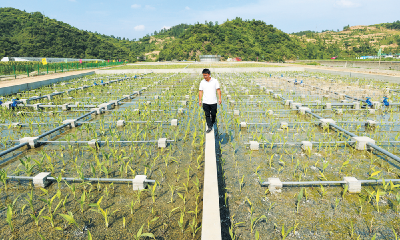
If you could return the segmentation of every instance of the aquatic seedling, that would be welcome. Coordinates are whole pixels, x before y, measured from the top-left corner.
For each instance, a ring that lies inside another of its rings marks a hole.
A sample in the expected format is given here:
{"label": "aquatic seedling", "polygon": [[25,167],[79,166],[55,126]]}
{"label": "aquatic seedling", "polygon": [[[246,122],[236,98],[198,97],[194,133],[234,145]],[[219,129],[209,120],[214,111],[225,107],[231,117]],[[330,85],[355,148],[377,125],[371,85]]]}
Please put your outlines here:
{"label": "aquatic seedling", "polygon": [[179,226],[181,228],[182,234],[184,231],[184,219],[185,213],[184,209],[183,212],[181,209],[181,212],[179,220],[177,221]]}
{"label": "aquatic seedling", "polygon": [[378,189],[375,196],[376,204],[378,213],[380,212],[379,205],[379,203],[380,197],[385,195],[386,193],[382,191],[381,191]]}
{"label": "aquatic seedling", "polygon": [[334,210],[336,213],[336,210],[340,201],[340,199],[336,198],[335,201],[335,205]]}
{"label": "aquatic seedling", "polygon": [[342,194],[342,198],[344,201],[345,194],[348,190],[348,186],[347,183],[344,187],[344,189]]}
{"label": "aquatic seedling", "polygon": [[84,211],[84,206],[86,198],[86,193],[84,190],[81,196],[81,200],[79,202],[81,209],[82,214]]}
{"label": "aquatic seedling", "polygon": [[14,227],[12,222],[13,212],[13,208],[12,204],[9,204],[7,207],[7,215],[6,220],[9,225],[11,232],[13,232],[14,231]]}
{"label": "aquatic seedling", "polygon": [[280,233],[281,231],[281,236],[283,240],[286,239],[286,238],[294,228],[295,227],[292,227],[287,230],[285,230],[284,222],[282,226]]}
{"label": "aquatic seedling", "polygon": [[1,169],[0,172],[0,179],[3,183],[5,190],[6,192],[7,190],[7,177],[8,179],[7,174],[7,170],[5,169]]}
{"label": "aquatic seedling", "polygon": [[173,202],[173,198],[175,189],[175,186],[172,184],[171,186],[168,182],[169,188],[170,186],[171,195],[171,199],[169,203],[172,203]]}
{"label": "aquatic seedling", "polygon": [[[95,209],[90,209],[93,211],[99,213],[104,217],[106,228],[108,228],[109,224],[109,222],[108,209],[105,210],[100,206],[103,196],[98,200],[98,202],[94,204],[89,204],[90,208],[91,207]],[[115,212],[120,211],[118,209],[114,211],[109,215],[111,215],[115,213]]]}
{"label": "aquatic seedling", "polygon": [[66,181],[64,181],[73,194],[75,200],[76,196],[75,194],[76,190],[75,185],[73,182],[70,186]]}
{"label": "aquatic seedling", "polygon": [[[54,226],[54,215],[62,203],[61,199],[54,210],[54,211],[52,210],[53,202],[57,196],[57,194],[55,194],[50,200],[42,199],[38,199],[43,202],[46,203],[48,210],[48,216],[43,216],[43,218],[49,220],[51,224],[53,228]],[[61,230],[61,228],[57,227],[54,228],[57,230]]]}
{"label": "aquatic seedling", "polygon": [[154,239],[155,239],[155,238],[154,234],[150,233],[143,233],[143,230],[144,224],[143,224],[136,234],[136,235],[134,234],[133,236],[135,240],[140,240],[140,238],[146,237],[150,237]]}
{"label": "aquatic seedling", "polygon": [[150,230],[150,224],[153,222],[157,221],[159,218],[160,217],[156,217],[152,219],[147,221],[147,228],[149,232]]}
{"label": "aquatic seedling", "polygon": [[344,162],[343,161],[342,165],[339,170],[339,174],[340,172],[341,174],[342,168],[346,167],[349,163],[349,160],[348,160]]}
{"label": "aquatic seedling", "polygon": [[250,227],[251,225],[251,233],[253,232],[255,227],[257,223],[264,219],[266,219],[268,218],[264,215],[260,216],[259,218],[255,217],[253,219],[252,215],[250,218],[251,222]]}
{"label": "aquatic seedling", "polygon": [[47,207],[43,207],[39,212],[37,216],[36,217],[35,212],[31,213],[30,215],[33,219],[35,223],[36,226],[38,226],[40,217],[42,213],[45,209]]}
{"label": "aquatic seedling", "polygon": [[79,229],[80,229],[79,225],[78,225],[73,216],[73,214],[70,210],[68,213],[68,215],[64,214],[58,214],[62,217],[66,220],[67,220],[68,224],[69,225],[73,224]]}
{"label": "aquatic seedling", "polygon": [[157,186],[157,182],[152,186],[151,191],[151,195],[153,202],[154,204],[155,202],[155,198],[156,194],[155,196],[155,190]]}
{"label": "aquatic seedling", "polygon": [[239,184],[240,189],[240,193],[241,192],[243,185],[244,179],[244,175],[243,175],[240,181],[240,186]]}
{"label": "aquatic seedling", "polygon": [[303,197],[303,192],[304,188],[301,188],[301,189],[297,197],[296,210],[297,214],[298,213],[299,207],[300,202]]}

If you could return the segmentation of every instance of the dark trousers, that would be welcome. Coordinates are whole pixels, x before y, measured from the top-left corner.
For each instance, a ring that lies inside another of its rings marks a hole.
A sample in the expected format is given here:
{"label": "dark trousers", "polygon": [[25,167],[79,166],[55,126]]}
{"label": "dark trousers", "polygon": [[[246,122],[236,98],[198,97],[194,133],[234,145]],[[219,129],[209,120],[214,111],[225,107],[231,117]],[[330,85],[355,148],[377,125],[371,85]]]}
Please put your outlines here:
{"label": "dark trousers", "polygon": [[212,128],[216,120],[217,108],[217,104],[207,104],[203,103],[203,109],[205,113],[206,119],[207,124],[208,128]]}

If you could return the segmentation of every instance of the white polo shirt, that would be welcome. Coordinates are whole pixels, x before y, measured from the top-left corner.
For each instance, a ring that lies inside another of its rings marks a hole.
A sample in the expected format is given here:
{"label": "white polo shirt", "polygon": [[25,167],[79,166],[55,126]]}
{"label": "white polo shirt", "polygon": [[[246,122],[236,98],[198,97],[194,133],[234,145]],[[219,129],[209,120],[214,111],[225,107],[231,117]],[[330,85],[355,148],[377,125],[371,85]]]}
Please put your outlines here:
{"label": "white polo shirt", "polygon": [[205,79],[202,80],[199,87],[199,90],[203,91],[203,98],[202,102],[206,104],[216,104],[217,102],[216,90],[220,88],[220,87],[219,83],[217,79],[211,77],[210,81],[206,81]]}

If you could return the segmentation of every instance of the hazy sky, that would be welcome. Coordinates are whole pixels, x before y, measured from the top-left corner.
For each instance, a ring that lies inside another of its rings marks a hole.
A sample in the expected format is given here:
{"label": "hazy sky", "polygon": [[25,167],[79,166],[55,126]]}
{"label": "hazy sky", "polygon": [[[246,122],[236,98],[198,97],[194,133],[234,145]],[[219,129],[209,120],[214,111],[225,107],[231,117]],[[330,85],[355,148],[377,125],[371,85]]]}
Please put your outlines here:
{"label": "hazy sky", "polygon": [[346,25],[368,25],[399,20],[400,0],[394,0],[273,0],[245,0],[213,1],[209,0],[197,1],[168,1],[160,0],[150,1],[138,0],[134,1],[120,0],[107,1],[89,0],[0,0],[0,7],[12,7],[29,12],[39,11],[50,17],[67,23],[78,28],[104,34],[130,38],[139,38],[150,33],[182,23],[193,24],[197,22],[212,21],[222,23],[228,19],[239,17],[243,19],[251,19],[262,20],[288,33],[304,30],[320,31],[327,29],[341,29]]}

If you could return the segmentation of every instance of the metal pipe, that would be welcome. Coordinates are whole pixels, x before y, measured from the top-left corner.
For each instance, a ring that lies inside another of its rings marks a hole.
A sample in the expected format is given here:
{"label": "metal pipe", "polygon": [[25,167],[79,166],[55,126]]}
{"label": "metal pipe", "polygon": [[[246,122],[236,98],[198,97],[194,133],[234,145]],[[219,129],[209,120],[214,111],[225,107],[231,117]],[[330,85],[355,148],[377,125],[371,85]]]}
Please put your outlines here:
{"label": "metal pipe", "polygon": [[[68,181],[89,181],[108,182],[130,182],[134,179],[124,179],[104,178],[82,178],[84,179],[78,178],[66,177],[62,177],[61,180]],[[14,180],[33,180],[34,178],[35,177],[21,176],[7,176],[7,179]],[[45,179],[52,181],[57,181],[57,178],[52,177],[48,177]],[[146,179],[145,182],[150,183],[155,183],[155,180]]]}
{"label": "metal pipe", "polygon": [[[344,181],[311,181],[307,182],[282,182],[282,185],[317,185],[321,184],[324,185],[328,184],[329,185],[333,185],[346,184],[346,182]],[[357,180],[362,183],[360,184],[373,183],[381,183],[384,181],[381,179],[378,180]],[[391,182],[389,181],[396,182],[400,182],[400,179],[385,179],[385,182]],[[262,182],[261,185],[269,185],[269,182]]]}
{"label": "metal pipe", "polygon": [[44,137],[63,128],[70,125],[72,123],[66,123],[68,124],[64,124],[58,127],[48,131],[38,136],[39,139]]}
{"label": "metal pipe", "polygon": [[20,148],[24,146],[29,145],[29,143],[27,142],[23,143],[22,143],[18,145],[8,149],[4,151],[0,152],[0,157],[1,157]]}
{"label": "metal pipe", "polygon": [[375,149],[376,150],[397,161],[400,162],[400,157],[397,156],[376,145],[371,143],[367,143],[367,147],[368,146]]}

